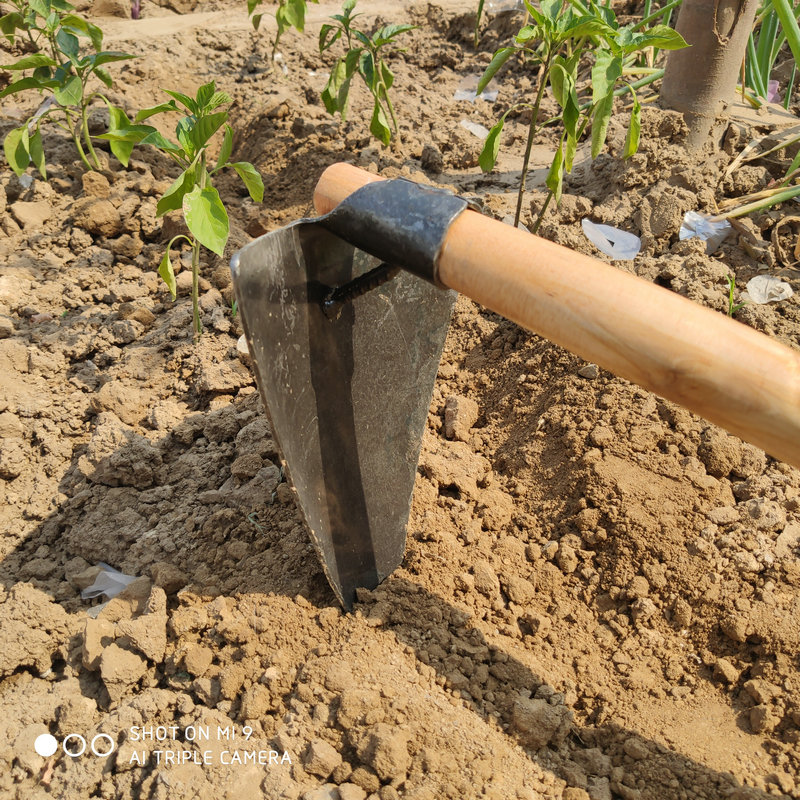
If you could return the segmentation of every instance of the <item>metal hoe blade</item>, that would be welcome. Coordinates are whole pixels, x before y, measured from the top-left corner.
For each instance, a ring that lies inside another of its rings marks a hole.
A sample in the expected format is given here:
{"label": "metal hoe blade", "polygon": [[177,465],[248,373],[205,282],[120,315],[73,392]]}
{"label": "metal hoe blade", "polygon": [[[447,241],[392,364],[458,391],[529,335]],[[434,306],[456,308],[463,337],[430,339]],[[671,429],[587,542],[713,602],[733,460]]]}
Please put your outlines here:
{"label": "metal hoe blade", "polygon": [[344,608],[351,609],[357,587],[373,588],[403,561],[405,534],[421,441],[455,293],[439,289],[422,279],[404,271],[386,283],[342,305],[335,319],[324,313],[322,304],[332,287],[340,287],[381,263],[313,221],[301,221],[254,241],[235,256],[232,265],[236,295],[257,376],[257,381],[302,512],[329,581]]}

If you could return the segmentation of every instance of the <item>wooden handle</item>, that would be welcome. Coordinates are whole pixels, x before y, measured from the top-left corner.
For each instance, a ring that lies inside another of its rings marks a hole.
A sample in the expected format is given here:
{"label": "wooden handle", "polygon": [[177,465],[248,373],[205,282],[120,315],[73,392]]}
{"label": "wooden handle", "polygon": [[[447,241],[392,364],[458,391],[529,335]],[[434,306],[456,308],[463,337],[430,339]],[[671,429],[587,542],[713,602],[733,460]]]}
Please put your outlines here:
{"label": "wooden handle", "polygon": [[[452,223],[441,253],[438,275],[442,283],[590,361],[665,398],[678,403],[784,461],[800,468],[800,355],[764,335],[717,312],[702,307],[670,291],[596,260],[471,211],[465,211]],[[313,198],[318,213],[327,213],[356,188],[380,178],[347,164],[334,164],[322,174]]]}

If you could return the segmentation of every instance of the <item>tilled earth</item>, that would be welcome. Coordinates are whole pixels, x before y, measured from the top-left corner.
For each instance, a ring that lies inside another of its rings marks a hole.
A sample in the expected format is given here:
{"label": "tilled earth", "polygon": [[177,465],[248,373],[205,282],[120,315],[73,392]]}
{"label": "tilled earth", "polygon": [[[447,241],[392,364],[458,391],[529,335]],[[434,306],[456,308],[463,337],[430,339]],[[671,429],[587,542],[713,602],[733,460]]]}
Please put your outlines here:
{"label": "tilled earth", "polygon": [[[681,409],[459,298],[433,396],[417,477],[405,563],[378,590],[361,592],[354,613],[343,615],[328,587],[293,502],[248,364],[240,355],[227,256],[253,237],[304,215],[322,168],[339,160],[480,196],[487,212],[502,219],[511,209],[527,120],[510,119],[497,172],[485,177],[476,166],[481,142],[459,122],[486,124],[531,89],[529,75],[501,80],[496,104],[453,100],[462,78],[479,73],[513,25],[503,16],[484,26],[480,52],[471,48],[472,15],[453,4],[363,4],[369,20],[415,22],[405,53],[392,57],[402,142],[385,151],[369,140],[366,95],[356,93],[348,122],[330,119],[317,97],[331,63],[315,51],[316,31],[334,5],[312,7],[307,35],[288,34],[281,46],[288,74],[270,72],[268,32],[252,33],[243,8],[220,4],[202,12],[185,1],[174,8],[146,8],[143,21],[102,20],[109,44],[144,57],[121,66],[113,99],[131,111],[159,101],[160,87],[191,91],[211,77],[233,95],[238,158],[255,162],[266,182],[265,204],[253,205],[233,179],[219,182],[234,225],[228,255],[204,263],[201,304],[206,332],[197,346],[191,343],[188,254],[180,257],[179,301],[172,303],[155,270],[179,220],[155,218],[156,201],[176,176],[170,163],[138,149],[126,171],[111,158],[102,173],[83,174],[68,141],[52,133],[44,139],[51,181],[19,181],[4,164],[0,170],[0,616],[0,795],[6,797],[277,798],[323,800],[478,798],[800,798],[800,473]],[[765,269],[800,289],[775,223],[788,212],[774,211],[743,223],[711,257],[700,242],[677,240],[686,210],[714,211],[716,201],[763,187],[777,165],[759,162],[724,175],[732,159],[759,130],[730,123],[721,149],[688,160],[679,116],[648,106],[641,152],[625,163],[617,158],[625,132],[613,122],[608,155],[578,165],[559,209],[550,209],[542,235],[597,256],[581,232],[581,218],[613,224],[642,236],[643,254],[618,266],[726,313],[729,273],[740,285]],[[737,318],[795,348],[800,346],[798,294],[780,304],[744,306]],[[100,561],[139,578],[101,609],[80,598]],[[38,755],[33,741],[46,732],[61,742],[75,733],[109,756]],[[20,98],[0,111],[2,135],[36,106]],[[544,197],[533,191],[524,218],[530,225]],[[551,142],[544,135],[536,147],[544,166]]]}

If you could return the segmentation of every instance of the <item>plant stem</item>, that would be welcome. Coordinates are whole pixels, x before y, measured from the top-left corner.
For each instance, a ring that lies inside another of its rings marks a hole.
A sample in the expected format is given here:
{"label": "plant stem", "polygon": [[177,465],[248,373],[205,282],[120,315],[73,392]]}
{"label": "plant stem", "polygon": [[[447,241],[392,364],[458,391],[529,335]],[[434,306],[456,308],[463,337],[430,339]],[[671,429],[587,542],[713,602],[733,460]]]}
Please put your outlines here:
{"label": "plant stem", "polygon": [[537,234],[544,217],[544,215],[554,194],[552,190],[548,190],[548,194],[544,203],[538,215],[531,232],[534,234]]}
{"label": "plant stem", "polygon": [[[200,256],[200,243],[192,236],[192,300],[194,335],[194,342],[196,343],[203,332],[202,323],[200,318],[199,301],[199,278]],[[199,167],[199,185],[202,190],[206,185],[206,176],[205,151],[203,151],[200,158]]]}
{"label": "plant stem", "polygon": [[88,107],[85,103],[81,108],[81,112],[82,130],[84,141],[94,162],[96,170],[101,170],[101,164],[91,141],[91,137],[89,133],[88,124]]}
{"label": "plant stem", "polygon": [[549,67],[549,57],[544,61],[535,103],[532,109],[532,113],[521,175],[514,221],[514,227],[518,226],[520,220],[522,204],[525,191],[525,186],[528,170],[533,141],[537,128],[538,114],[540,105],[546,86]]}

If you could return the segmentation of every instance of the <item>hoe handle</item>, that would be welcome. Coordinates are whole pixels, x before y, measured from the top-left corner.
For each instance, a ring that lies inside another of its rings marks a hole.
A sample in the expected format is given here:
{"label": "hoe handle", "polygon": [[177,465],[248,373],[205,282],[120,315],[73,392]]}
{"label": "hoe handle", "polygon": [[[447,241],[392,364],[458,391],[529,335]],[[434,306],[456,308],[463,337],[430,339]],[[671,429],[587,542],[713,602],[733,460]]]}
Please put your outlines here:
{"label": "hoe handle", "polygon": [[[767,451],[771,455],[800,468],[800,354],[722,314],[700,306],[675,293],[601,262],[467,209],[457,217],[449,229],[439,258],[439,281],[539,335],[604,368],[694,412]],[[342,162],[329,167],[320,178],[313,198],[318,213],[327,213],[358,187],[380,178]]]}

